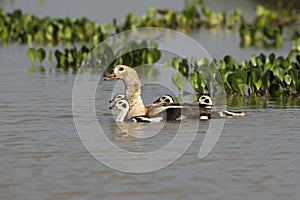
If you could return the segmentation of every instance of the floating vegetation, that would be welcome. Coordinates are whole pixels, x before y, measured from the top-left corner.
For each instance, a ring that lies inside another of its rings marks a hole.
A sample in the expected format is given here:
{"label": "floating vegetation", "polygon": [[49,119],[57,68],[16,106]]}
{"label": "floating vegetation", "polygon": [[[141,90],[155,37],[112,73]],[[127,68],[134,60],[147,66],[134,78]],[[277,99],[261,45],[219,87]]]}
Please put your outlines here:
{"label": "floating vegetation", "polygon": [[[161,56],[161,52],[157,48],[158,44],[154,42],[149,42],[143,41],[139,43],[132,40],[129,45],[118,50],[115,50],[112,46],[106,45],[101,45],[102,48],[99,48],[96,53],[97,58],[95,63],[89,63],[89,66],[96,68],[108,66],[106,70],[111,70],[115,65],[120,64],[128,65],[133,67],[145,64],[149,64],[157,62]],[[88,62],[88,54],[94,49],[93,45],[88,47],[84,45],[79,50],[75,47],[70,48],[66,48],[63,50],[55,50],[54,55],[56,62],[56,68],[61,69],[65,71],[72,69],[73,71],[77,71],[81,65],[84,67],[84,62]],[[42,48],[37,49],[31,46],[27,51],[27,55],[33,66],[35,66],[36,59],[38,59],[41,66],[47,55],[46,51]],[[49,63],[52,65],[53,61],[53,52],[51,49],[48,54]]]}
{"label": "floating vegetation", "polygon": [[[214,68],[210,66],[214,64],[219,67],[218,69],[224,84],[225,90],[228,95],[249,96],[263,96],[272,97],[296,95],[300,95],[300,52],[295,50],[291,50],[286,58],[281,56],[277,57],[273,53],[269,55],[260,54],[259,56],[252,56],[247,62],[246,60],[239,63],[230,56],[225,56],[223,60],[214,60],[214,63],[209,63],[206,57],[199,61],[190,62],[186,59],[179,60],[178,58],[173,58],[171,66],[177,70],[187,78],[198,94],[204,94],[211,90],[209,81],[214,79],[210,75],[214,74],[210,69]],[[182,87],[179,79],[173,80],[179,89]],[[192,69],[191,73],[187,72]]]}
{"label": "floating vegetation", "polygon": [[79,19],[62,18],[52,19],[50,17],[40,18],[34,15],[23,14],[21,10],[16,10],[11,13],[4,14],[3,10],[0,9],[0,40],[2,43],[7,42],[19,42],[25,44],[34,43],[55,45],[56,44],[63,44],[77,42],[91,42],[98,43],[104,40],[104,34],[101,26],[96,23],[91,21],[84,17]]}
{"label": "floating vegetation", "polygon": [[204,27],[210,29],[217,27],[235,29],[239,31],[241,39],[241,46],[281,46],[283,42],[283,27],[292,24],[300,24],[300,14],[296,12],[289,12],[284,10],[277,12],[258,5],[255,18],[251,21],[247,22],[243,17],[240,9],[233,10],[227,14],[224,12],[213,12],[201,3],[195,4],[187,4],[183,10],[179,12],[167,9],[149,7],[147,13],[138,18],[133,12],[129,14],[120,25],[115,19],[110,23],[100,25],[84,17],[79,19],[63,18],[49,18],[51,17],[40,18],[34,15],[23,14],[21,10],[16,10],[11,13],[5,13],[0,8],[0,42],[19,42],[25,44],[33,43],[54,45],[59,44],[68,44],[76,42],[80,42],[91,43],[95,45],[101,42],[112,35],[123,31],[141,27],[163,27],[178,30],[190,31]]}

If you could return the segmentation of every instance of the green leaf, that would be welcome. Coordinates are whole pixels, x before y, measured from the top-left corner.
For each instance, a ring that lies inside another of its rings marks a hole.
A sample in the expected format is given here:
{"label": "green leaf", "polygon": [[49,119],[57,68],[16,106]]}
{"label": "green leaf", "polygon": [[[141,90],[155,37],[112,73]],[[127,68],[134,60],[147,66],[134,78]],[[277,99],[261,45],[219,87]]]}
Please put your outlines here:
{"label": "green leaf", "polygon": [[273,83],[270,87],[269,89],[271,96],[277,97],[281,95],[283,91],[283,90],[280,84]]}
{"label": "green leaf", "polygon": [[253,66],[257,66],[256,58],[253,54],[250,59],[250,61]]}
{"label": "green leaf", "polygon": [[287,85],[290,85],[292,81],[292,77],[288,74],[287,73],[284,77],[284,81],[285,81]]}
{"label": "green leaf", "polygon": [[174,57],[172,60],[172,64],[173,68],[177,70],[178,72],[180,63],[179,61],[179,57]]}
{"label": "green leaf", "polygon": [[151,64],[154,63],[154,55],[153,54],[149,52],[147,55],[147,62]]}
{"label": "green leaf", "polygon": [[44,60],[46,56],[46,53],[44,49],[43,48],[39,48],[37,51],[37,57],[40,63],[42,63]]}
{"label": "green leaf", "polygon": [[48,57],[50,65],[53,65],[53,52],[51,49],[49,52],[49,57]]}
{"label": "green leaf", "polygon": [[187,59],[183,59],[181,65],[180,63],[179,69],[180,73],[184,76],[188,76],[189,70],[189,64]]}
{"label": "green leaf", "polygon": [[282,83],[284,76],[284,73],[285,75],[284,69],[280,68],[282,67],[278,67],[273,70],[274,76],[278,78]]}
{"label": "green leaf", "polygon": [[72,37],[72,30],[69,26],[65,26],[67,27],[64,27],[64,37],[68,40],[70,40]]}
{"label": "green leaf", "polygon": [[265,72],[262,77],[262,83],[265,88],[265,89],[269,87],[270,80],[271,76],[271,72],[269,70]]}
{"label": "green leaf", "polygon": [[194,70],[190,75],[190,82],[193,88],[200,93],[205,93],[205,91],[206,85],[198,71]]}
{"label": "green leaf", "polygon": [[32,64],[33,66],[35,61],[36,60],[37,54],[37,52],[35,48],[34,47],[30,47],[27,51],[27,53],[26,51],[27,55],[30,60]]}
{"label": "green leaf", "polygon": [[183,90],[183,85],[182,81],[183,77],[180,73],[177,74],[172,76],[172,80],[173,82],[179,90],[181,93]]}

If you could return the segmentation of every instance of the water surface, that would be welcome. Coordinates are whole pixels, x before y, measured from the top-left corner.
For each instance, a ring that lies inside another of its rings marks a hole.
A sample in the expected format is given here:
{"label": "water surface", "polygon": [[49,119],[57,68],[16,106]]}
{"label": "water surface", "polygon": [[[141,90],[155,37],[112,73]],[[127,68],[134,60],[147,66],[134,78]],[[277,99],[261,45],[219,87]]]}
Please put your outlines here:
{"label": "water surface", "polygon": [[[300,129],[299,117],[300,113],[299,98],[291,98],[272,101],[261,98],[255,100],[246,98],[244,102],[229,99],[228,107],[232,109],[247,110],[248,116],[244,118],[230,118],[226,120],[220,139],[211,153],[200,161],[197,155],[204,136],[207,124],[202,123],[197,133],[196,139],[186,153],[173,164],[161,170],[150,173],[137,175],[122,173],[105,166],[90,155],[81,142],[75,127],[72,114],[72,91],[75,75],[69,72],[37,73],[29,73],[28,68],[30,64],[25,53],[28,46],[10,45],[0,48],[0,64],[1,68],[0,91],[0,153],[1,157],[0,170],[0,199],[7,199],[298,199],[299,195],[300,175],[300,151],[299,147],[300,139],[299,133]],[[124,136],[123,131],[119,132],[111,112],[106,108],[109,104],[105,101],[111,96],[100,97],[98,114],[101,125],[107,130],[111,130],[107,134],[114,143],[131,151],[153,151],[174,138],[173,125],[167,124],[159,136],[142,142],[142,147],[139,140]],[[235,34],[220,31],[210,38],[207,31],[200,32],[200,38],[211,51],[214,57],[223,57],[223,52],[230,52],[240,58],[248,58],[255,50],[239,50]],[[29,5],[37,1],[30,1],[28,5],[21,1],[15,1],[16,5],[20,5],[32,12],[50,10],[57,16],[59,10],[63,17],[62,6],[57,6],[58,2],[46,1],[31,9]],[[77,8],[84,14],[103,16],[91,6]],[[79,16],[78,12],[69,5],[71,10],[65,9],[66,15],[69,11],[74,16]],[[132,10],[146,10],[144,6],[132,8]],[[143,95],[153,97],[153,89]],[[172,4],[176,8],[181,9],[181,2]],[[284,54],[285,50],[278,50]]]}

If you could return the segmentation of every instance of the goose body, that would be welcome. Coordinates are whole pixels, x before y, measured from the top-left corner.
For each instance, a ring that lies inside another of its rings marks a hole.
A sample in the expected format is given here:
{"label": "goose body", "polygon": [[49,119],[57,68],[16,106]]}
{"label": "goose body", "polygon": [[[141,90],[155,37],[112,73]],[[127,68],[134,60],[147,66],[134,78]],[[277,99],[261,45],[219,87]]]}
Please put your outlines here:
{"label": "goose body", "polygon": [[[116,119],[116,122],[123,122],[127,120],[127,117],[126,119],[129,109],[129,104],[127,100],[125,99],[118,99],[120,100],[116,100],[111,107],[108,108],[111,109],[115,109],[120,111]],[[159,117],[151,118],[144,116],[136,116],[131,118],[127,121],[138,122],[150,122],[157,123],[162,121],[163,119],[163,117]]]}

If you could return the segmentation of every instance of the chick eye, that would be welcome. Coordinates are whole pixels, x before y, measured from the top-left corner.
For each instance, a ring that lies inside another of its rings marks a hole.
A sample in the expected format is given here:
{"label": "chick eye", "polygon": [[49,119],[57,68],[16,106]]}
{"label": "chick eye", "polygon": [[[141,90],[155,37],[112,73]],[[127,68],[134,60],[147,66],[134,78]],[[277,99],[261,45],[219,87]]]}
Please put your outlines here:
{"label": "chick eye", "polygon": [[124,69],[125,68],[121,67],[120,66],[119,71],[123,71]]}

